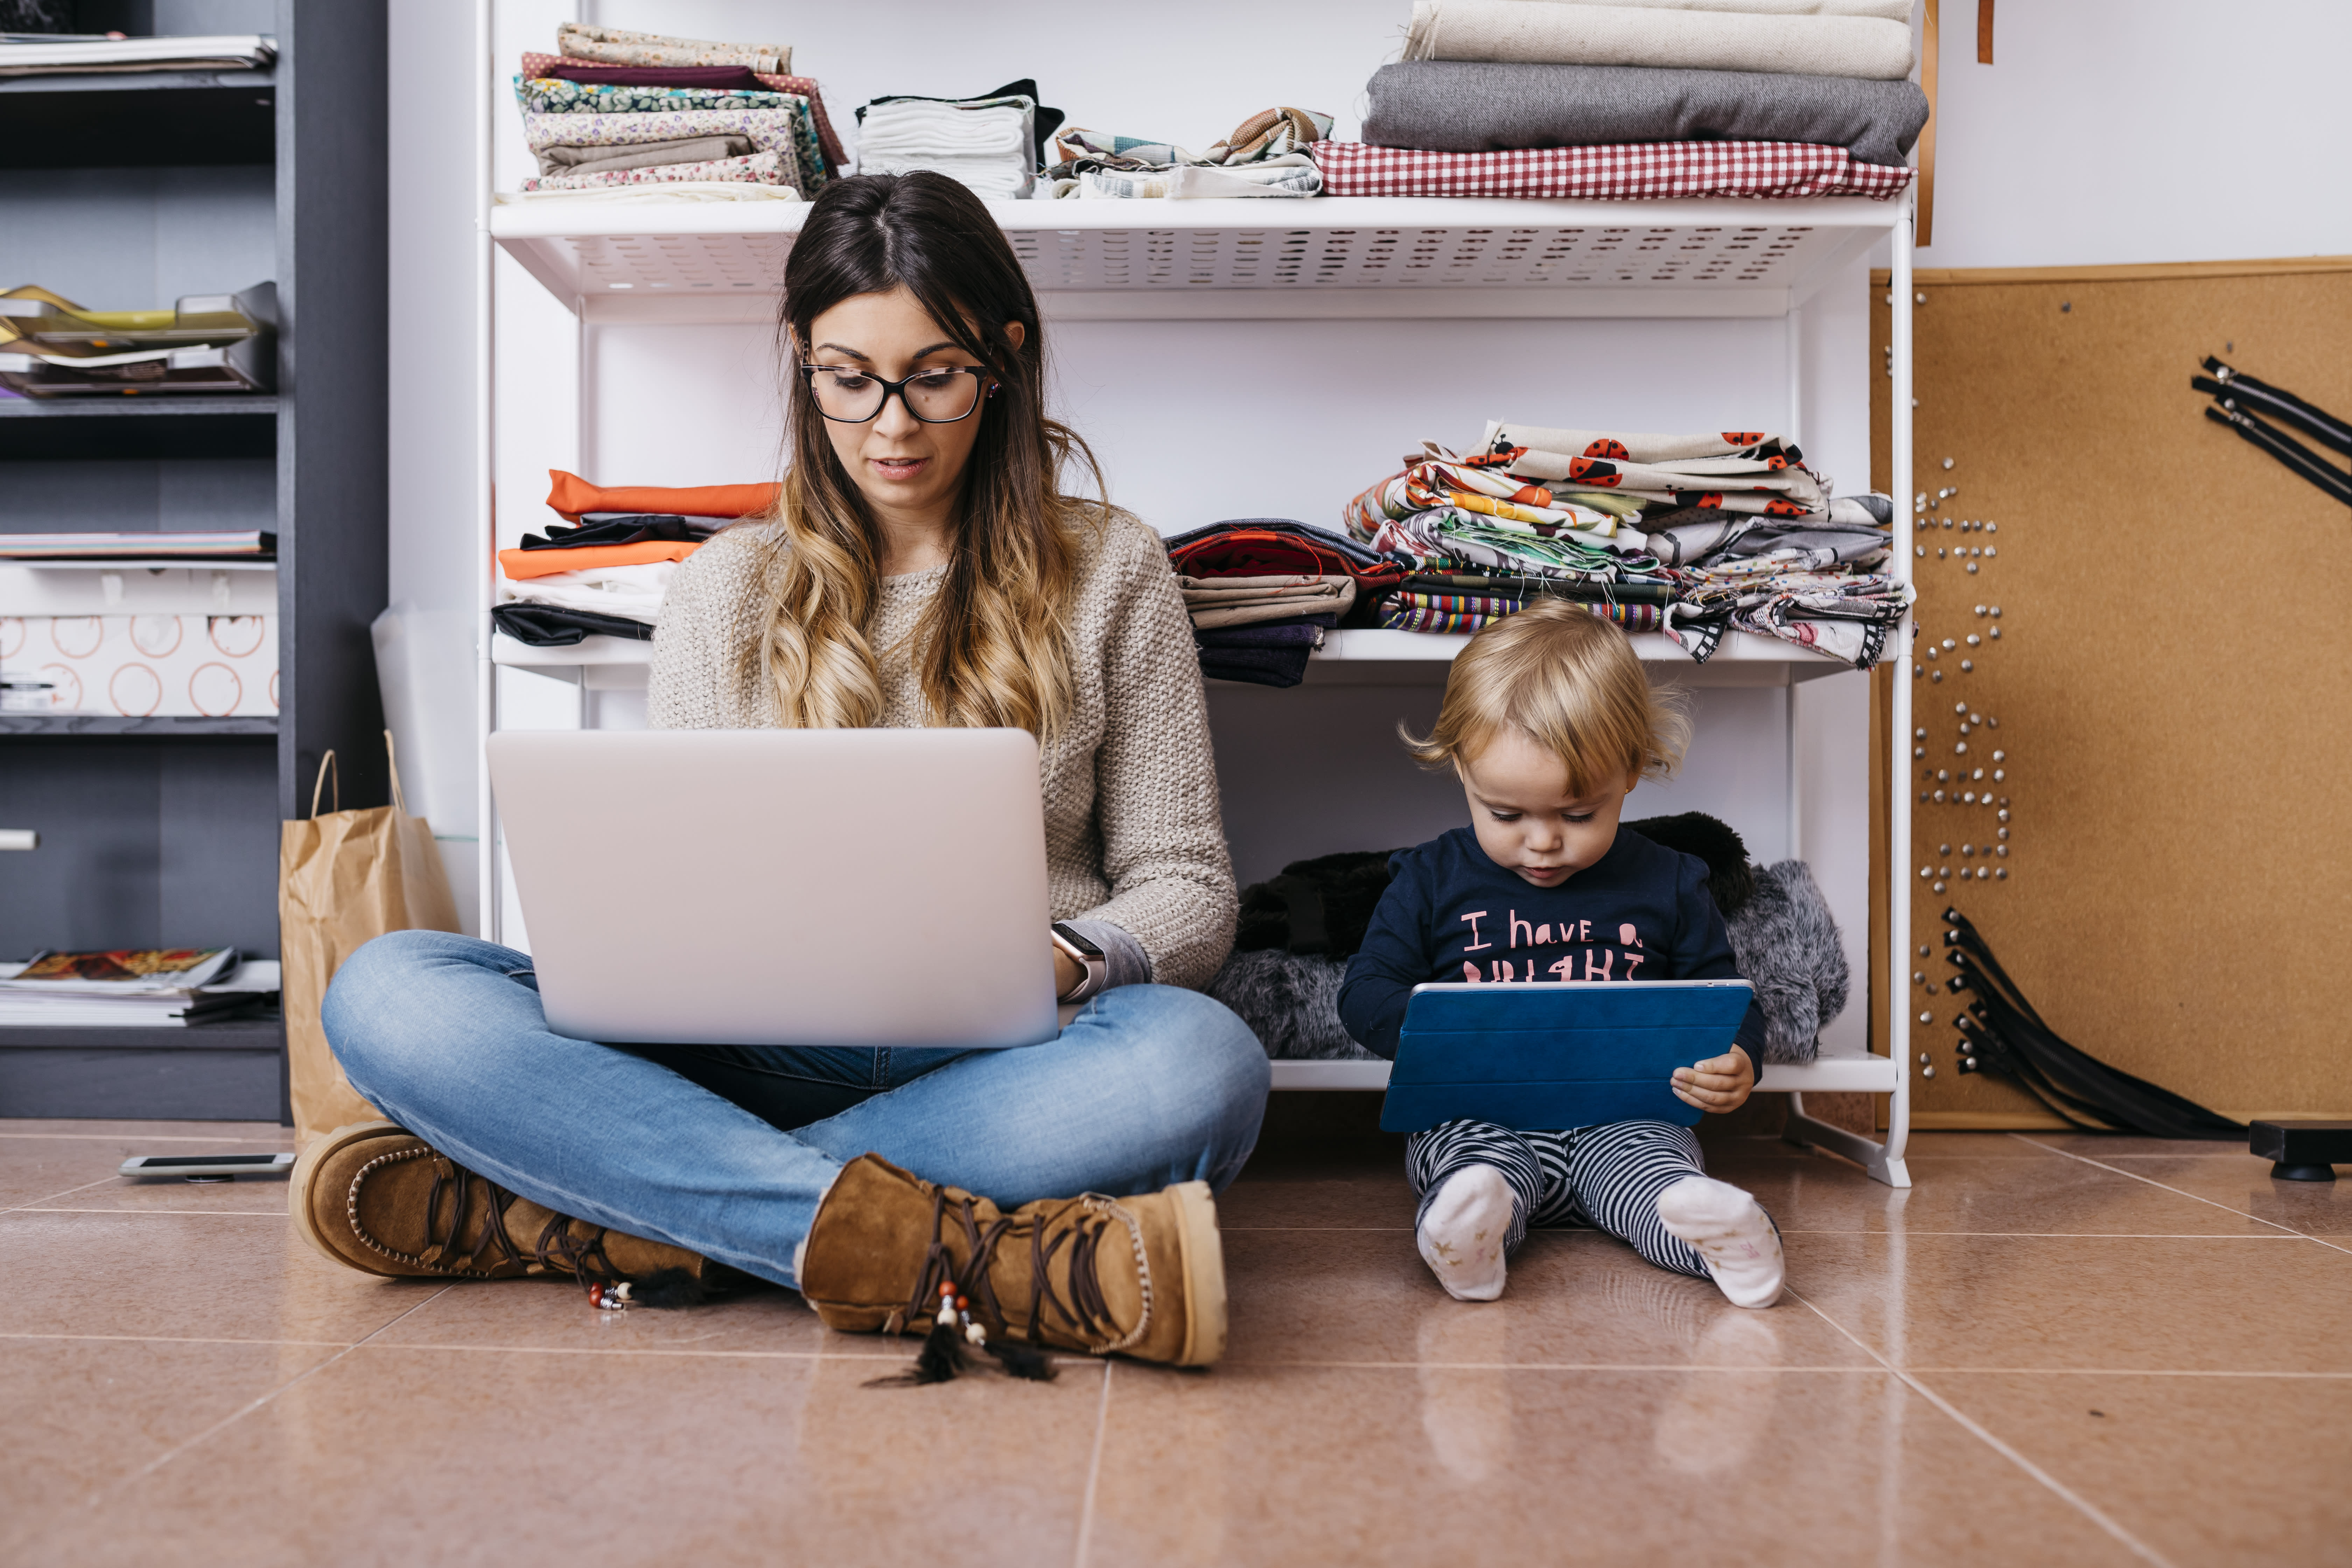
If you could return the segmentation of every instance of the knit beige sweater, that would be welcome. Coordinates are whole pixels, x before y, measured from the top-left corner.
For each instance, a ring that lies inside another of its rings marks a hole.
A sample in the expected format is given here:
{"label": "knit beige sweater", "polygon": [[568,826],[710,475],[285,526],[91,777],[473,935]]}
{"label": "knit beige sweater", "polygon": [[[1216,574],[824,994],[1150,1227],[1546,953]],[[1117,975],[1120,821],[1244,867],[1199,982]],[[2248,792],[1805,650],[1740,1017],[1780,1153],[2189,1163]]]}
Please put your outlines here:
{"label": "knit beige sweater", "polygon": [[[1118,511],[1099,534],[1084,531],[1071,614],[1076,701],[1069,723],[1042,749],[1041,773],[1052,918],[1108,921],[1133,936],[1150,960],[1155,983],[1197,987],[1206,983],[1231,950],[1238,901],[1223,833],[1202,686],[1188,619],[1159,536],[1136,518]],[[655,633],[648,716],[653,728],[766,728],[777,723],[772,687],[742,650],[759,638],[762,595],[755,574],[769,525],[726,530],[681,563],[671,580]],[[927,721],[908,636],[944,577],[943,569],[885,579],[869,640],[879,652],[887,727],[919,727]]]}

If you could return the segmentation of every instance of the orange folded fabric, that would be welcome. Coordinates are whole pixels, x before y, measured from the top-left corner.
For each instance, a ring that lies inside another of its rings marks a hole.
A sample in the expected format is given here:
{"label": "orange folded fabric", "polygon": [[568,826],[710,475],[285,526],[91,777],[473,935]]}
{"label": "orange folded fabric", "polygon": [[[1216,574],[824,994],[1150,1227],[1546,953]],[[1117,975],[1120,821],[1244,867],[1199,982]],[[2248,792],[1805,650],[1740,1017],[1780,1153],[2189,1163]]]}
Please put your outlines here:
{"label": "orange folded fabric", "polygon": [[[781,488],[774,483],[686,487],[597,487],[570,472],[550,469],[551,488],[546,503],[568,521],[576,521],[584,512],[629,512],[733,519],[758,513],[773,504]],[[641,559],[672,559],[664,555]]]}
{"label": "orange folded fabric", "polygon": [[696,542],[650,541],[633,544],[592,546],[570,549],[504,550],[498,552],[501,567],[508,579],[518,581],[579,570],[681,561],[701,546]]}

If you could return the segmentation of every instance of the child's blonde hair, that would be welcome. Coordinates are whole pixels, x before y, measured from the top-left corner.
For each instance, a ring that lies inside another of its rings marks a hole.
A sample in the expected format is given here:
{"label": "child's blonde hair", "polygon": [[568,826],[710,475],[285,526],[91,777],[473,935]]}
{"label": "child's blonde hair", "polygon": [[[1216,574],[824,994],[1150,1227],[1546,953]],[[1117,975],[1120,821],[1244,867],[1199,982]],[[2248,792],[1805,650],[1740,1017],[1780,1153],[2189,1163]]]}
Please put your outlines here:
{"label": "child's blonde hair", "polygon": [[1556,755],[1567,768],[1570,796],[1584,797],[1633,773],[1664,778],[1680,764],[1691,726],[1673,696],[1654,691],[1624,634],[1579,604],[1559,599],[1538,599],[1479,631],[1454,662],[1435,727],[1426,739],[1417,739],[1401,723],[1400,733],[1416,758],[1431,768],[1475,761],[1499,730],[1515,729]]}

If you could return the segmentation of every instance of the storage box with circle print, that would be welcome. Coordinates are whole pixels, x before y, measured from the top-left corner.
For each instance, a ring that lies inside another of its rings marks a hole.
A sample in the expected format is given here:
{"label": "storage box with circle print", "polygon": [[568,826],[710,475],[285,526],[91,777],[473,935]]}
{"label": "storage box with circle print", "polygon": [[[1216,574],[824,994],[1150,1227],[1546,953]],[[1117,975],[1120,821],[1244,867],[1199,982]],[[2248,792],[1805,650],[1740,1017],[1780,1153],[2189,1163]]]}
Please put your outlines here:
{"label": "storage box with circle print", "polygon": [[144,614],[141,615],[0,617],[0,707],[10,712],[152,717],[238,717],[276,715],[278,699],[278,618],[273,615]]}

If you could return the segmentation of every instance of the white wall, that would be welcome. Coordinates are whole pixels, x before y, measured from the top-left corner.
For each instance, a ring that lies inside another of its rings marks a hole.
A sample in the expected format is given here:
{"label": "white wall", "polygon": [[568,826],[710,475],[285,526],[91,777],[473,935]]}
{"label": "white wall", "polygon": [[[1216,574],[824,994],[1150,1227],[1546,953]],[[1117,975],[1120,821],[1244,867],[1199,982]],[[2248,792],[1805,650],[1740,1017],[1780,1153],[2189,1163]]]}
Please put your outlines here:
{"label": "white wall", "polygon": [[1917,264],[1934,268],[2111,264],[2352,253],[2352,94],[2344,89],[2343,65],[2352,51],[2352,7],[2338,0],[2053,0],[1998,6],[1993,65],[1976,62],[1974,4],[1943,0],[1937,186],[1932,239]]}
{"label": "white wall", "polygon": [[[2352,8],[2328,0],[2251,0],[2217,17],[2189,0],[2093,0],[2001,10],[1997,66],[1973,63],[1973,7],[1947,0],[1936,242],[1922,266],[2068,264],[2352,251],[2342,151],[2352,118],[2336,81]],[[1423,437],[1466,441],[1490,414],[1567,425],[1790,428],[1789,338],[1780,322],[1060,323],[1049,332],[1060,408],[1107,459],[1114,497],[1169,532],[1224,516],[1287,515],[1323,521]],[[1396,51],[1406,5],[1300,0],[1286,7],[1201,3],[1144,26],[1043,5],[900,0],[814,8],[753,0],[495,0],[499,79],[568,18],[695,36],[790,42],[848,139],[856,105],[883,92],[964,95],[1025,75],[1076,123],[1203,147],[1254,110],[1282,102],[1329,111],[1353,135],[1367,77]],[[394,241],[393,593],[428,609],[470,606],[478,578],[470,537],[472,164],[471,5],[461,0],[402,0],[390,24]],[[546,468],[580,468],[612,482],[695,483],[771,478],[778,442],[766,328],[605,327],[587,332],[503,257],[497,268],[500,539],[539,524]],[[1216,694],[1219,753],[1241,874],[1256,878],[1292,856],[1407,842],[1451,820],[1450,785],[1413,776],[1387,737],[1396,716],[1425,723],[1433,686]],[[1709,689],[1697,694],[1706,731],[1684,780],[1636,801],[1637,810],[1715,809],[1770,858],[1800,847],[1832,896],[1859,973],[1865,929],[1864,680],[1844,674],[1797,689],[1798,757],[1780,750],[1788,691]],[[1862,489],[1867,468],[1865,283],[1860,266],[1808,308],[1796,327],[1807,370],[1793,423],[1811,458],[1848,489]],[[627,693],[575,690],[511,672],[501,688],[510,718],[534,723],[641,722]],[[495,114],[501,186],[530,172],[517,116],[501,101]],[[2227,104],[2258,106],[2272,129],[2260,138],[2207,124]],[[442,712],[451,736],[471,734],[470,693],[453,694]],[[583,338],[589,373],[581,404],[568,389]],[[1858,999],[1832,1038],[1860,1038]]]}

